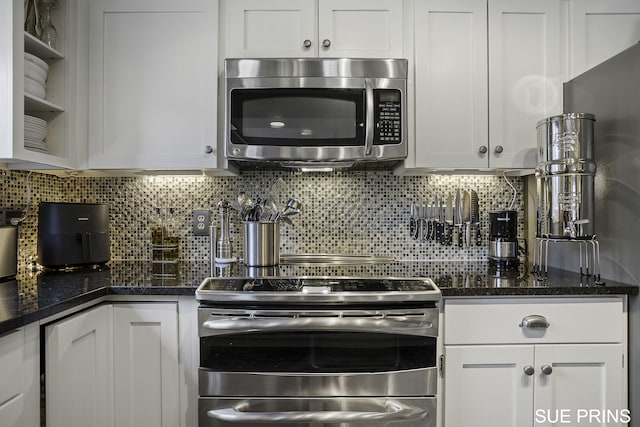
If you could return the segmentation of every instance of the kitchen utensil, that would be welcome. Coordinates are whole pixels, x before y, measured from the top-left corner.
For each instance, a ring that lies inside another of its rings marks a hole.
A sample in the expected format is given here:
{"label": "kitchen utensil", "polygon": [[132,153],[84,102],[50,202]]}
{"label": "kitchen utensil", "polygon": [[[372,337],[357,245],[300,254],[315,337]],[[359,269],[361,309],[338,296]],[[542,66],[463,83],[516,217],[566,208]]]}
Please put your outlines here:
{"label": "kitchen utensil", "polygon": [[465,231],[464,233],[465,237],[465,247],[468,248],[470,247],[471,235],[471,199],[469,191],[463,189],[463,209],[462,207],[463,215],[463,220],[465,227]]}
{"label": "kitchen utensil", "polygon": [[462,201],[461,189],[457,189],[455,199],[454,222],[454,226],[456,227],[457,235],[457,242],[459,248],[463,247],[463,241],[462,228],[463,224]]}
{"label": "kitchen utensil", "polygon": [[475,240],[475,245],[480,247],[481,243],[480,218],[479,207],[479,200],[478,193],[474,190],[470,190],[471,216],[471,223],[474,225],[476,233]]}
{"label": "kitchen utensil", "polygon": [[282,216],[288,216],[302,212],[302,204],[299,200],[291,198],[287,202],[285,208],[276,215],[275,220],[276,221]]}
{"label": "kitchen utensil", "polygon": [[446,208],[445,212],[446,234],[447,234],[446,239],[446,244],[450,246],[452,244],[452,240],[454,217],[453,202],[453,198],[452,194],[448,194]]}
{"label": "kitchen utensil", "polygon": [[435,235],[434,237],[435,241],[441,243],[442,239],[442,233],[441,210],[441,203],[440,198],[436,195],[434,202],[434,223]]}
{"label": "kitchen utensil", "polygon": [[418,231],[417,220],[416,215],[417,217],[416,207],[415,203],[412,203],[410,209],[409,229],[410,237],[415,240],[417,240],[418,236],[417,231]]}

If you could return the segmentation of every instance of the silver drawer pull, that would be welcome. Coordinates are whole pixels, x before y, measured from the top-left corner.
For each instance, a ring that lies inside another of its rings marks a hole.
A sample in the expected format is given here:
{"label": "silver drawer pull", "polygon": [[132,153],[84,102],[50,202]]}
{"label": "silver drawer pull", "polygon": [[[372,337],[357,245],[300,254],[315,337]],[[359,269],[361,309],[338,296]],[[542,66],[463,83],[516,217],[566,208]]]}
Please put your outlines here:
{"label": "silver drawer pull", "polygon": [[546,318],[540,315],[529,315],[522,319],[521,324],[520,322],[519,327],[523,328],[536,329],[547,329],[550,325]]}
{"label": "silver drawer pull", "polygon": [[529,365],[528,365],[523,368],[524,373],[528,376],[532,376],[535,372],[535,368],[533,366]]}

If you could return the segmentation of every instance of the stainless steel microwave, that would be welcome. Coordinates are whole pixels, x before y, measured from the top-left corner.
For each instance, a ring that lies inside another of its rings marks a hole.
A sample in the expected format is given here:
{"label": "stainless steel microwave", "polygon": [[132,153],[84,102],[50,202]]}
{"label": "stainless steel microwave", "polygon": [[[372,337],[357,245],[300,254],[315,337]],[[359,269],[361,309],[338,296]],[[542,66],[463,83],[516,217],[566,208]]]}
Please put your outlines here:
{"label": "stainless steel microwave", "polygon": [[225,59],[225,154],[227,159],[240,167],[262,163],[273,163],[288,167],[347,167],[361,163],[378,163],[395,164],[407,156],[407,60],[401,59],[296,58],[272,59]]}

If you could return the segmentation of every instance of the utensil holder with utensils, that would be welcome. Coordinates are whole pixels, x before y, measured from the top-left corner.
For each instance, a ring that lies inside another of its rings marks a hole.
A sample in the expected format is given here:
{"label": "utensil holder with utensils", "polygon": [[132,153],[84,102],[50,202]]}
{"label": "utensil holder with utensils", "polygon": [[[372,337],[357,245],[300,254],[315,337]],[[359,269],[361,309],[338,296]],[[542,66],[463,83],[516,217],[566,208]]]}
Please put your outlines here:
{"label": "utensil holder with utensils", "polygon": [[249,221],[243,222],[244,234],[243,242],[244,258],[244,264],[250,267],[265,267],[278,265],[280,261],[280,231],[279,222]]}

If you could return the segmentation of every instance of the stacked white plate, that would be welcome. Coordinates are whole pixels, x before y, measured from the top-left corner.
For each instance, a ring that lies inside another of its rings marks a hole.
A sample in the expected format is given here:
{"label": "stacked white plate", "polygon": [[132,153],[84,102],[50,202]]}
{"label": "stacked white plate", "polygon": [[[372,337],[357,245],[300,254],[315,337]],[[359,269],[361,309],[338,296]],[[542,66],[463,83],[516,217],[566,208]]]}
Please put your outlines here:
{"label": "stacked white plate", "polygon": [[24,69],[25,73],[24,80],[24,88],[25,92],[33,96],[43,99],[46,97],[46,81],[49,69],[48,64],[41,59],[31,54],[24,52]]}
{"label": "stacked white plate", "polygon": [[48,152],[47,146],[45,140],[47,133],[47,122],[36,117],[25,115],[24,118],[24,147],[30,149],[43,152]]}

